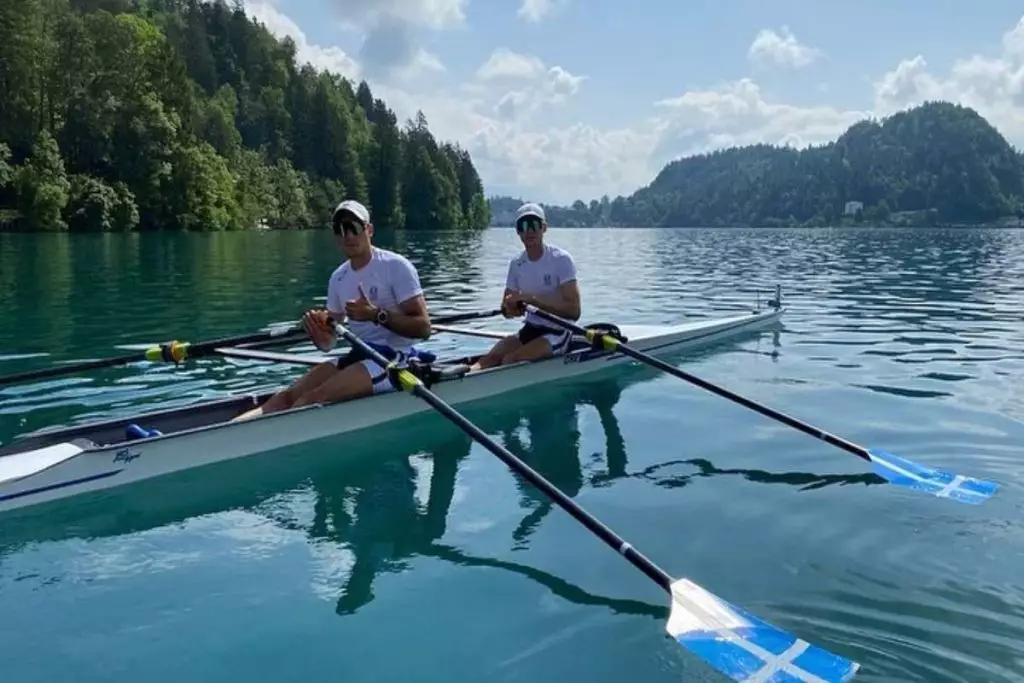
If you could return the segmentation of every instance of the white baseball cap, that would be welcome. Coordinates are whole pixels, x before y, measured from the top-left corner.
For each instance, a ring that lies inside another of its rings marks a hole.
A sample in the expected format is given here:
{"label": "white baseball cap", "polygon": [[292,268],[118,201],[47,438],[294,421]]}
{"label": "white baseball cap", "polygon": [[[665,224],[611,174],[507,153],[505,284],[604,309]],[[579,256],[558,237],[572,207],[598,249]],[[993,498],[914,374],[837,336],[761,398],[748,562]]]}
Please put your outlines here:
{"label": "white baseball cap", "polygon": [[525,203],[517,209],[516,217],[516,221],[526,216],[533,216],[545,221],[546,217],[543,209],[539,204],[533,203]]}
{"label": "white baseball cap", "polygon": [[336,218],[340,211],[345,211],[351,213],[362,222],[364,226],[370,222],[370,217],[369,212],[363,204],[355,200],[344,200],[334,209],[333,216]]}

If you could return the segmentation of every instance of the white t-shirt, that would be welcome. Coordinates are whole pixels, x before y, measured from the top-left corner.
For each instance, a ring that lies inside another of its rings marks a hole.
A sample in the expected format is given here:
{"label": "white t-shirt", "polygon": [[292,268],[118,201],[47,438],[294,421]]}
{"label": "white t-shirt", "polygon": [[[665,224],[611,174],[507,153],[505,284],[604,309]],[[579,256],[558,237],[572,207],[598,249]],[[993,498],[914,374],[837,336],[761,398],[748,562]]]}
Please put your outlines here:
{"label": "white t-shirt", "polygon": [[[409,260],[397,253],[372,246],[372,259],[359,270],[354,269],[349,261],[345,261],[332,274],[328,285],[326,305],[328,312],[344,313],[346,301],[359,298],[360,285],[371,303],[385,310],[397,310],[400,304],[423,293],[416,268]],[[389,346],[397,350],[408,351],[416,341],[399,335],[385,327],[372,321],[349,320],[345,324],[351,331],[365,341]]]}
{"label": "white t-shirt", "polygon": [[[577,279],[576,267],[572,256],[566,251],[556,246],[545,243],[542,256],[536,260],[530,260],[525,250],[510,260],[506,282],[506,288],[515,291],[543,296],[551,296],[556,295],[560,286]],[[541,318],[528,313],[525,320],[532,324],[562,331],[563,328],[555,326]]]}

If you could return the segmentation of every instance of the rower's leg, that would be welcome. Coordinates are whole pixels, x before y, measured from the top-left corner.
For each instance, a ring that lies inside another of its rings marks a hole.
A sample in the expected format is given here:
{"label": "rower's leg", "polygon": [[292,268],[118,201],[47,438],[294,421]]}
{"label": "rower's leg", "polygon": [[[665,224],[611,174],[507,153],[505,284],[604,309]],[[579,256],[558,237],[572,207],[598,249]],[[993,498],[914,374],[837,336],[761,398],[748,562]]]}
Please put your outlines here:
{"label": "rower's leg", "polygon": [[[376,371],[380,369],[372,361],[364,360],[347,366],[323,382],[300,394],[293,403],[293,408],[316,403],[330,403],[339,402],[370,395],[375,392],[376,384],[382,382],[391,385],[382,371],[377,373],[376,377],[371,375],[371,368]],[[378,380],[375,384],[374,379]]]}
{"label": "rower's leg", "polygon": [[328,381],[340,372],[337,368],[335,362],[327,362],[316,365],[289,387],[273,395],[262,405],[233,418],[233,422],[292,408],[299,397]]}
{"label": "rower's leg", "polygon": [[545,334],[530,341],[505,355],[502,360],[503,365],[524,361],[530,361],[544,359],[556,355],[563,355],[568,348],[572,336],[567,332],[561,333]]}
{"label": "rower's leg", "polygon": [[496,366],[502,363],[505,356],[510,353],[522,347],[517,334],[512,334],[498,341],[487,354],[483,356],[475,363],[471,366],[470,371],[484,369]]}

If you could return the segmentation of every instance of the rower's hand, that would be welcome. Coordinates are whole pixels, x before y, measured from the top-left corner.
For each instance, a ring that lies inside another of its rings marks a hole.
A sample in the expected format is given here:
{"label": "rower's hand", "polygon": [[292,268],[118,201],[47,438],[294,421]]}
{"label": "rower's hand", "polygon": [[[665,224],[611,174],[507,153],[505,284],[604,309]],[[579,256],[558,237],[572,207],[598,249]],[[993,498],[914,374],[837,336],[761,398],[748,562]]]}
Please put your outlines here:
{"label": "rower's hand", "polygon": [[511,300],[511,295],[506,295],[502,300],[501,307],[500,307],[502,314],[505,318],[514,318],[517,314],[515,308]]}
{"label": "rower's hand", "polygon": [[360,284],[358,287],[359,297],[346,302],[346,314],[348,318],[360,321],[370,321],[375,319],[377,311],[377,307],[370,302]]}
{"label": "rower's hand", "polygon": [[525,312],[525,306],[529,302],[531,297],[527,294],[519,292],[511,292],[505,298],[502,305],[502,310],[505,317],[521,317]]}
{"label": "rower's hand", "polygon": [[304,314],[303,319],[304,327],[310,339],[320,351],[329,350],[332,344],[334,335],[333,327],[330,321],[329,313],[323,309],[311,309]]}

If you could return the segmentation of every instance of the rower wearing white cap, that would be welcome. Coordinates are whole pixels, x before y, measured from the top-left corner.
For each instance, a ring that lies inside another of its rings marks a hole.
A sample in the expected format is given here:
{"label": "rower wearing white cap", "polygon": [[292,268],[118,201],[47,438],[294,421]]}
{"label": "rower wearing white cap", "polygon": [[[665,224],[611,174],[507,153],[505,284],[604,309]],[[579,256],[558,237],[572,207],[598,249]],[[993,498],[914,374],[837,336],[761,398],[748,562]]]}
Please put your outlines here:
{"label": "rower wearing white cap", "polygon": [[[525,250],[510,260],[501,308],[506,317],[522,316],[521,304],[526,303],[553,314],[574,321],[580,319],[581,305],[574,259],[565,249],[543,242],[547,226],[544,210],[537,203],[526,203],[517,210],[515,226]],[[527,314],[524,324],[517,332],[498,341],[491,350],[474,365],[475,369],[528,360],[535,360],[562,354],[568,350],[571,334],[561,327],[557,327],[541,318]]]}
{"label": "rower wearing white cap", "polygon": [[[336,343],[336,333],[327,316],[345,324],[357,336],[391,360],[402,361],[418,353],[414,346],[416,339],[428,339],[431,332],[431,324],[417,270],[405,256],[372,245],[373,226],[367,208],[356,200],[344,200],[334,210],[332,221],[336,242],[347,258],[331,275],[327,290],[326,309],[314,309],[305,313],[303,320],[309,337],[321,351],[329,351]],[[385,370],[353,349],[337,360],[316,365],[289,387],[272,396],[264,405],[238,417],[245,418],[310,404],[336,402],[394,390]]]}

